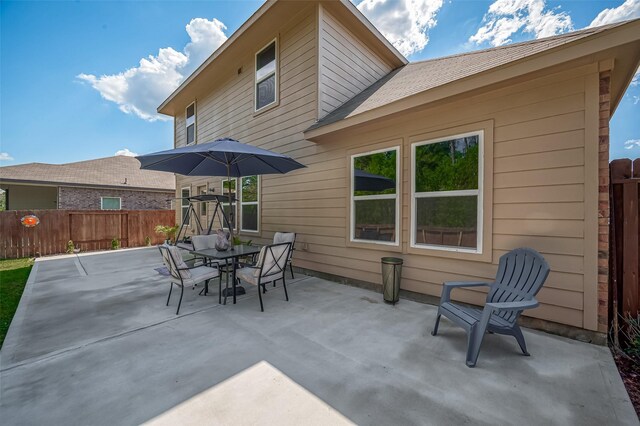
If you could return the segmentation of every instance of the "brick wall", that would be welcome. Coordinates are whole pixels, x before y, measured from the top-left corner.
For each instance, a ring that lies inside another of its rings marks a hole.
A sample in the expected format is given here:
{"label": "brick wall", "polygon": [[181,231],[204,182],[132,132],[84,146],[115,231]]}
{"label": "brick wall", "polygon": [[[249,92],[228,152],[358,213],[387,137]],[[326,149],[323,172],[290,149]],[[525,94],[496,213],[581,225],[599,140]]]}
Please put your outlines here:
{"label": "brick wall", "polygon": [[608,325],[608,305],[609,283],[609,225],[610,217],[609,194],[609,131],[610,109],[610,81],[611,75],[610,71],[600,72],[599,97],[599,203],[598,244],[598,331],[607,333]]}
{"label": "brick wall", "polygon": [[121,209],[126,210],[148,210],[171,209],[171,202],[166,200],[176,197],[174,192],[161,192],[105,189],[85,188],[71,187],[59,187],[59,196],[58,209],[65,209],[96,210],[101,210],[101,197],[121,197]]}

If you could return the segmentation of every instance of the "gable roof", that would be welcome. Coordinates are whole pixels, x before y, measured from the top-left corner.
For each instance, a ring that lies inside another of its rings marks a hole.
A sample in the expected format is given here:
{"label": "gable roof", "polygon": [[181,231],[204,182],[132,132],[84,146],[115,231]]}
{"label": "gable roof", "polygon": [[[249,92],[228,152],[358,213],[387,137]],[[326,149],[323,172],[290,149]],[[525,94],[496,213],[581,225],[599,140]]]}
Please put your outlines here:
{"label": "gable roof", "polygon": [[146,170],[141,170],[139,161],[133,157],[123,156],[105,158],[62,164],[31,163],[20,165],[0,167],[0,183],[31,183],[54,184],[67,184],[71,186],[89,186],[108,187],[118,189],[128,189],[166,191],[175,191],[175,174]]}
{"label": "gable roof", "polygon": [[[571,45],[576,44],[583,40],[591,39],[614,28],[640,22],[635,20],[586,29],[556,36],[439,58],[411,63],[393,71],[305,130],[305,136],[312,137],[325,133],[322,128],[350,119],[422,93],[490,72],[502,67]],[[371,114],[369,119],[376,118]]]}
{"label": "gable roof", "polygon": [[[157,109],[158,113],[174,116],[204,91],[210,90],[213,85],[219,80],[219,75],[224,73],[226,68],[237,69],[237,53],[246,49],[256,49],[255,43],[269,33],[277,32],[280,26],[295,16],[295,14],[315,3],[323,3],[323,7],[329,7],[333,13],[339,13],[349,22],[350,28],[366,36],[368,45],[383,55],[395,66],[400,66],[408,63],[407,59],[385,38],[349,0],[329,1],[331,2],[313,1],[268,0],[255,12],[217,49],[189,76],[168,97]],[[261,40],[258,44],[265,42]]]}

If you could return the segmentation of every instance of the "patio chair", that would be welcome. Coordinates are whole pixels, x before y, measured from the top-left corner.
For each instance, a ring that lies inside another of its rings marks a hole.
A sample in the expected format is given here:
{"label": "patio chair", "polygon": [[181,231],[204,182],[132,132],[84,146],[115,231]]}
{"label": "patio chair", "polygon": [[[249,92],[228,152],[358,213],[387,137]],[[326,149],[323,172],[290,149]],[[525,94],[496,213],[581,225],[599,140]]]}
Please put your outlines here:
{"label": "patio chair", "polygon": [[[181,292],[176,314],[178,316],[181,305],[185,285],[190,285],[195,286],[196,283],[205,282],[204,294],[208,294],[208,284],[210,280],[219,276],[219,269],[201,265],[202,266],[189,267],[184,261],[178,247],[164,244],[159,246],[160,251],[165,265],[168,269],[171,277],[170,284],[170,289],[166,304],[168,307],[172,291],[174,285],[181,287]],[[219,280],[219,304],[221,299],[221,283]]]}
{"label": "patio chair", "polygon": [[282,280],[286,300],[289,301],[285,279],[286,267],[291,249],[291,243],[287,242],[283,243],[269,245],[262,247],[255,265],[244,267],[236,271],[236,276],[239,281],[241,280],[258,287],[258,292],[260,303],[261,311],[264,312],[262,294],[266,292],[266,284]]}
{"label": "patio chair", "polygon": [[[192,236],[191,239],[193,247],[193,250],[198,251],[198,250],[215,249],[215,245],[217,237],[216,233],[207,235],[200,235]],[[228,265],[227,262],[217,260],[208,258],[203,258],[201,262],[207,266],[217,267],[220,272],[224,272],[226,276],[227,288],[229,279],[228,278],[229,274],[232,270],[232,265]],[[222,278],[221,273],[218,278],[221,283]]]}
{"label": "patio chair", "polygon": [[[524,310],[537,307],[539,303],[535,298],[545,281],[550,271],[548,264],[542,256],[534,250],[529,248],[520,248],[511,251],[501,256],[495,281],[491,283],[479,282],[445,282],[432,335],[436,336],[441,316],[443,315],[459,326],[466,330],[468,338],[467,346],[466,365],[473,368],[476,364],[481,345],[485,332],[509,335],[514,336],[525,356],[529,356],[523,334],[517,323],[517,319]],[[488,286],[489,290],[483,310],[451,303],[451,291],[455,288],[476,287]]]}
{"label": "patio chair", "polygon": [[[275,232],[273,240],[273,244],[278,244],[287,242],[291,244],[291,249],[287,261],[287,263],[290,269],[291,275],[291,279],[295,279],[292,266],[292,257],[295,243],[296,239],[296,234],[292,232]],[[274,286],[275,288],[275,281]]]}

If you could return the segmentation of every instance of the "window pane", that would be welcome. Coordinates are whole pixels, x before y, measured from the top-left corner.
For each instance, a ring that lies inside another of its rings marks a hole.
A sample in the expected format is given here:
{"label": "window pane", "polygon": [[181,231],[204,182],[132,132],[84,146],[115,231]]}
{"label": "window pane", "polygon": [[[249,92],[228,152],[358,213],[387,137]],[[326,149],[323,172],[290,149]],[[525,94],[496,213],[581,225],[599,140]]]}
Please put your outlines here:
{"label": "window pane", "polygon": [[259,71],[267,67],[271,66],[271,64],[275,64],[275,52],[276,54],[275,45],[275,41],[267,47],[257,55],[256,71]]}
{"label": "window pane", "polygon": [[353,196],[365,195],[396,194],[396,162],[397,150],[390,150],[390,151],[355,157],[353,166],[354,172],[354,181]]}
{"label": "window pane", "polygon": [[[200,209],[200,215],[202,216],[206,216],[207,212],[207,203],[205,202],[201,202],[199,203]],[[206,190],[206,186],[202,186],[198,187],[198,194],[201,195],[206,195],[207,191]]]}
{"label": "window pane", "polygon": [[245,230],[258,231],[258,205],[242,205],[242,229]]}
{"label": "window pane", "polygon": [[258,176],[251,176],[247,177],[242,177],[242,202],[254,202],[258,201]]}
{"label": "window pane", "polygon": [[102,199],[102,209],[105,210],[118,210],[121,208],[120,203],[120,199],[118,198],[105,197],[103,198]]}
{"label": "window pane", "polygon": [[195,104],[191,104],[191,105],[187,107],[186,114],[186,118],[190,118],[190,117],[194,116],[195,112]]}
{"label": "window pane", "polygon": [[353,239],[380,241],[395,241],[395,222],[396,199],[380,199],[378,200],[358,200],[354,201],[355,216],[354,231]]}
{"label": "window pane", "polygon": [[259,109],[272,103],[275,102],[275,74],[270,77],[258,83],[256,89],[256,109]]}
{"label": "window pane", "polygon": [[232,194],[234,194],[236,189],[236,179],[226,180],[226,179],[222,181],[222,183],[223,195],[227,195],[230,187],[231,189]]}
{"label": "window pane", "polygon": [[195,140],[195,124],[193,124],[187,127],[187,144],[193,143]]}
{"label": "window pane", "polygon": [[190,189],[186,188],[181,190],[181,206],[184,207],[189,205],[189,200],[185,199],[188,197],[190,197]]}
{"label": "window pane", "polygon": [[460,196],[458,197],[432,197],[416,199],[416,229],[415,240],[416,244],[422,244],[469,248],[477,249],[477,208],[478,196]]}
{"label": "window pane", "polygon": [[[236,214],[231,214],[231,210],[229,204],[225,202],[222,206],[225,214],[229,222],[234,229],[238,228],[237,227],[235,221]],[[234,213],[237,212],[237,203],[233,204],[234,209]]]}
{"label": "window pane", "polygon": [[422,145],[415,148],[415,192],[444,191],[478,189],[478,175],[479,135],[472,136],[436,143]]}

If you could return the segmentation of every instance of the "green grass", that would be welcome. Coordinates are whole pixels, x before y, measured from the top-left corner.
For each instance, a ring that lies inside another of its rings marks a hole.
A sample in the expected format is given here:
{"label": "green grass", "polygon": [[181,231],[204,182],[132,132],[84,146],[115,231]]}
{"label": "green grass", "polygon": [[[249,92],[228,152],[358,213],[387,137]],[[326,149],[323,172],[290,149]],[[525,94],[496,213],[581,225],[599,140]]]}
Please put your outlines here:
{"label": "green grass", "polygon": [[2,345],[18,305],[30,272],[33,265],[33,259],[25,258],[20,259],[10,259],[0,260],[0,346]]}

